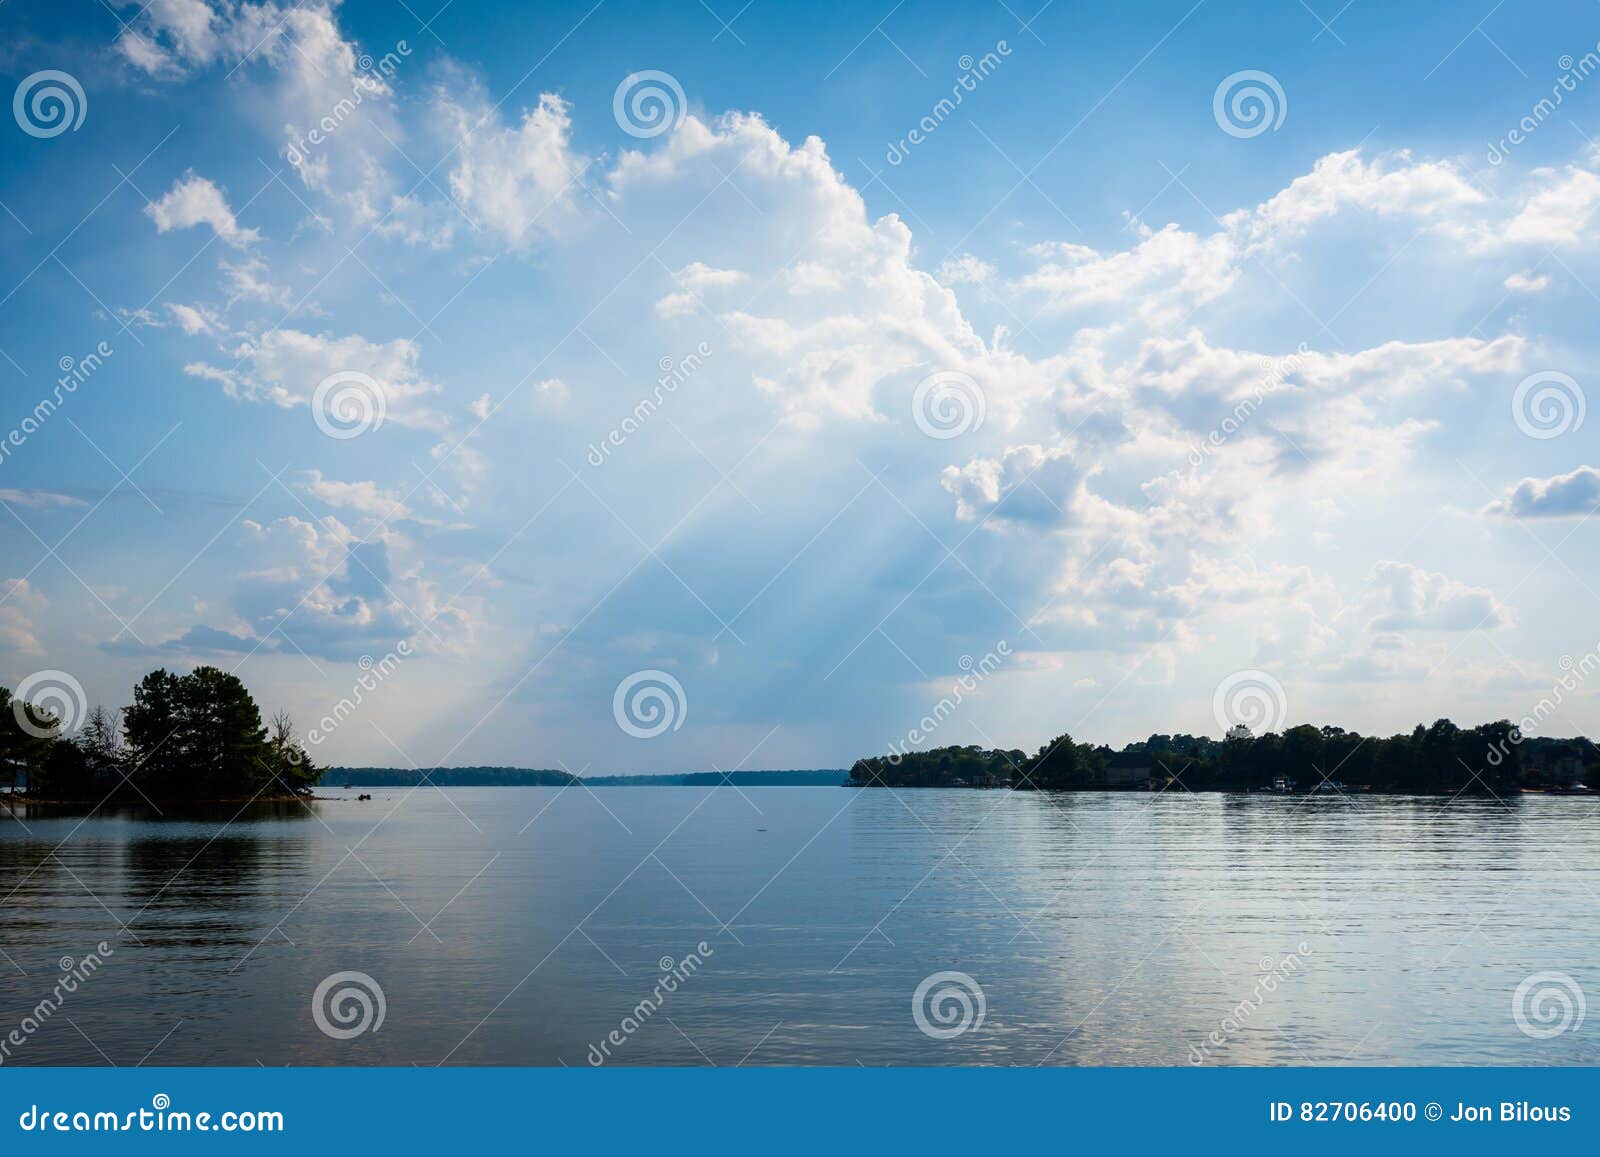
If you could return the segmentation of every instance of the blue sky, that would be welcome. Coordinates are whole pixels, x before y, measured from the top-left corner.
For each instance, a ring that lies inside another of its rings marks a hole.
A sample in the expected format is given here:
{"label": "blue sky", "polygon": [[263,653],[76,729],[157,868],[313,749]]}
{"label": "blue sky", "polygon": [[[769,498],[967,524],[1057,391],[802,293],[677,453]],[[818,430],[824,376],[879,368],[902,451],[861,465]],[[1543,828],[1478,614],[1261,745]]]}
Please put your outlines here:
{"label": "blue sky", "polygon": [[[1544,733],[1595,731],[1597,457],[1590,423],[1600,176],[1600,9],[1576,2],[1519,9],[1433,5],[940,5],[328,3],[13,3],[3,7],[5,81],[16,95],[0,162],[0,682],[56,671],[112,706],[147,668],[213,663],[239,673],[269,709],[288,708],[331,763],[564,765],[575,771],[840,765],[894,743],[1038,745],[1061,731],[1116,744],[1159,731],[1316,722],[1392,731],[1446,713],[1465,723],[1541,712]],[[664,686],[665,728],[627,695],[622,687]]]}

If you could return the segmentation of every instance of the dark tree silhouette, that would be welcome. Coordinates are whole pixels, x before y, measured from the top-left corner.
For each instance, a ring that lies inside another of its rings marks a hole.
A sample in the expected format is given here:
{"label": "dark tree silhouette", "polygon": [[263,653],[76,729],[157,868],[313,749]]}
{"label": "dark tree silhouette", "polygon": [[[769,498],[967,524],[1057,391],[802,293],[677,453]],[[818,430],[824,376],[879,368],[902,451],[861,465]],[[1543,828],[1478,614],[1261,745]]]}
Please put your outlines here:
{"label": "dark tree silhouette", "polygon": [[30,704],[16,704],[8,690],[0,687],[0,775],[8,775],[14,788],[25,774],[28,797],[68,801],[244,799],[308,794],[321,776],[294,734],[293,723],[285,713],[275,717],[271,728],[264,726],[253,698],[238,677],[204,665],[183,676],[159,669],[146,675],[134,689],[134,701],[119,720],[116,711],[95,707],[77,736],[62,737],[55,719]]}

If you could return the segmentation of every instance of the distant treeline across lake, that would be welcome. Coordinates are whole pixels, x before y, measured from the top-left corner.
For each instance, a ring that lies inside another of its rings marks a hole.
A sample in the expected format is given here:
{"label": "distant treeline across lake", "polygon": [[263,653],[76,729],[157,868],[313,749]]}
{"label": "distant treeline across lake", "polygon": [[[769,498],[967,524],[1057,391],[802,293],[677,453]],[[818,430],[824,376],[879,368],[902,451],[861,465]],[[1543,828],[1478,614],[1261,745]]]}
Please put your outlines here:
{"label": "distant treeline across lake", "polygon": [[[580,782],[579,777],[560,770],[501,767],[465,767],[424,769],[343,767],[324,772],[323,787],[416,786],[425,782],[442,786],[561,786]],[[587,786],[735,786],[739,787],[784,786],[839,786],[850,782],[845,769],[827,770],[789,770],[586,776],[580,779]]]}
{"label": "distant treeline across lake", "polygon": [[1586,737],[1563,739],[1525,736],[1507,720],[1465,729],[1445,718],[1390,737],[1365,736],[1339,727],[1303,725],[1257,736],[1237,725],[1222,740],[1186,734],[1158,734],[1116,750],[1060,735],[1031,756],[1021,750],[992,749],[974,745],[901,752],[858,760],[849,773],[853,785],[864,787],[991,787],[1021,790],[1119,790],[1333,792],[1506,795],[1523,791],[1570,792],[1600,791],[1600,749]]}

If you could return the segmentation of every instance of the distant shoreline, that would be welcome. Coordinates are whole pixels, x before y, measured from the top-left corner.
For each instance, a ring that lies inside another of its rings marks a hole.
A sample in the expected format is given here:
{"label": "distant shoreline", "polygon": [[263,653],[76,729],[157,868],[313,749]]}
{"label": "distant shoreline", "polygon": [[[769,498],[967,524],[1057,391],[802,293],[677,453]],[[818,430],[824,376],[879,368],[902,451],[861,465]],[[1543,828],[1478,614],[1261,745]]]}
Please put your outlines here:
{"label": "distant shoreline", "polygon": [[506,767],[479,767],[418,769],[337,767],[326,770],[319,786],[323,789],[343,787],[403,787],[423,784],[446,787],[489,786],[582,786],[586,787],[707,786],[764,787],[785,786],[841,786],[849,781],[847,769],[821,769],[656,773],[578,777],[562,770]]}

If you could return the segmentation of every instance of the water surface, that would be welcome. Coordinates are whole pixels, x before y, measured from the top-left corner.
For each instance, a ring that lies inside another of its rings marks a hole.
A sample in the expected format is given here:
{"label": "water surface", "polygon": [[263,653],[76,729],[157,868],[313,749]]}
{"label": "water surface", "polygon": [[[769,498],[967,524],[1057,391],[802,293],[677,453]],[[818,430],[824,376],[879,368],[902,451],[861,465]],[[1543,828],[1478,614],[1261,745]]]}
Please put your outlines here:
{"label": "water surface", "polygon": [[[370,789],[375,798],[237,818],[0,816],[0,1036],[23,1020],[59,978],[62,958],[79,961],[104,941],[111,955],[5,1062],[13,1064],[586,1064],[612,1031],[611,1064],[849,1064],[1269,1065],[1600,1064],[1596,1025],[1535,1040],[1513,1020],[1512,993],[1528,975],[1558,970],[1600,995],[1600,843],[1593,800],[1527,797],[1512,801],[888,790],[574,788]],[[311,1013],[318,982],[341,970],[371,975],[386,998],[382,1027],[343,1041],[323,1033]],[[918,983],[940,971],[964,972],[983,990],[983,1022],[948,1040],[925,1035],[912,1012]],[[693,953],[700,966],[633,1029],[638,1004]]]}

